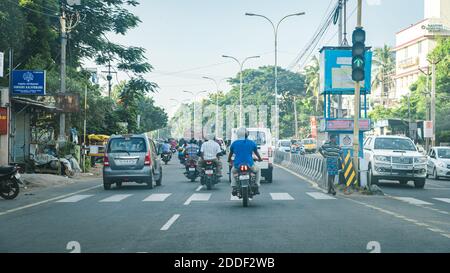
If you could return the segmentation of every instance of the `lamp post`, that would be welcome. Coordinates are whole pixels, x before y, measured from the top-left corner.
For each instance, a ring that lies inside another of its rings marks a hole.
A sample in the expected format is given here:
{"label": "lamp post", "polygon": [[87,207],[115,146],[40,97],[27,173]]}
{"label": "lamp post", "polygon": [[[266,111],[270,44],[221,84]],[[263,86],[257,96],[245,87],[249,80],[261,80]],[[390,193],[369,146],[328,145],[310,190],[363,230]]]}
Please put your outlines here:
{"label": "lamp post", "polygon": [[219,104],[218,100],[219,86],[222,81],[227,79],[231,79],[229,77],[218,80],[215,79],[210,77],[205,76],[201,78],[213,81],[215,83],[216,87],[216,117],[215,130],[215,134],[217,138],[219,133],[218,127],[219,125]]}
{"label": "lamp post", "polygon": [[239,119],[239,126],[242,127],[243,125],[243,114],[242,95],[243,76],[242,73],[243,67],[246,61],[253,58],[258,58],[261,56],[252,56],[245,58],[242,62],[237,59],[237,58],[230,56],[226,55],[222,55],[222,57],[226,58],[230,58],[234,60],[239,64],[240,68],[240,97],[239,102],[240,106]]}
{"label": "lamp post", "polygon": [[183,91],[184,93],[188,93],[192,95],[193,97],[193,123],[191,137],[194,138],[195,136],[195,132],[196,110],[195,103],[198,95],[202,93],[206,93],[208,91],[200,91],[196,93],[195,93],[191,91]]}
{"label": "lamp post", "polygon": [[287,15],[277,22],[276,26],[267,16],[251,13],[245,13],[246,16],[252,16],[261,17],[267,20],[272,25],[274,33],[275,57],[274,77],[275,79],[274,87],[275,91],[275,137],[277,141],[279,138],[279,130],[278,103],[278,71],[277,66],[278,58],[278,54],[277,50],[278,46],[278,31],[280,23],[289,17],[296,16],[304,15],[306,13],[304,12],[299,12],[301,13],[296,13]]}

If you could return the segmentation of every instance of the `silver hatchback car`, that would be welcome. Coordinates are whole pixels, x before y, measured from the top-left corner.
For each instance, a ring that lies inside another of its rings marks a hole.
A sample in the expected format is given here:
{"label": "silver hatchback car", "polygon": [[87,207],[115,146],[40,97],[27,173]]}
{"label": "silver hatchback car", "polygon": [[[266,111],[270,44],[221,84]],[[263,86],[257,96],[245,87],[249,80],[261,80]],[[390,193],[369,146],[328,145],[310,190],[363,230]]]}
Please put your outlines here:
{"label": "silver hatchback car", "polygon": [[103,172],[103,183],[105,191],[111,189],[111,185],[115,183],[117,187],[121,187],[123,182],[135,182],[140,184],[145,183],[149,188],[153,188],[153,182],[155,182],[157,187],[161,185],[162,177],[162,169],[155,143],[144,134],[139,135],[113,135],[109,140],[105,149]]}

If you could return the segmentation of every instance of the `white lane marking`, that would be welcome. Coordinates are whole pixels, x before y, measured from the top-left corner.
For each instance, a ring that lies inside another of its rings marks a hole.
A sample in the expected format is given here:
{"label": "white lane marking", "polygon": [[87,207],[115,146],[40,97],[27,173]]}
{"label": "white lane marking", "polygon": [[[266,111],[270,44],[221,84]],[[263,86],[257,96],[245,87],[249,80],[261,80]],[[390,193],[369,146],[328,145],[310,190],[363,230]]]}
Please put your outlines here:
{"label": "white lane marking", "polygon": [[409,203],[415,205],[432,205],[432,203],[426,202],[415,198],[407,197],[392,197],[395,199]]}
{"label": "white lane marking", "polygon": [[296,200],[288,193],[270,193],[270,194],[272,198],[272,200]]}
{"label": "white lane marking", "polygon": [[180,217],[180,214],[176,214],[172,216],[164,225],[160,230],[164,231],[168,230],[173,223]]}
{"label": "white lane marking", "polygon": [[433,199],[444,202],[449,203],[450,203],[450,198],[433,198]]}
{"label": "white lane marking", "polygon": [[98,185],[85,189],[81,190],[71,193],[62,195],[52,198],[34,203],[23,206],[16,208],[0,212],[0,216],[3,215],[4,215],[21,210],[29,208],[43,204],[57,200],[80,193],[84,192],[89,191],[96,188],[102,187],[104,185]]}
{"label": "white lane marking", "polygon": [[125,199],[126,198],[130,197],[133,194],[117,194],[113,195],[109,197],[99,201],[100,202],[119,202]]}
{"label": "white lane marking", "polygon": [[301,175],[285,167],[278,164],[273,163],[273,165],[274,165],[284,170],[301,179],[307,182],[308,183],[315,189],[323,192],[326,193],[326,190],[321,188],[320,187],[317,183],[308,178]]}
{"label": "white lane marking", "polygon": [[203,187],[202,185],[200,186],[195,190],[196,192],[200,191]]}
{"label": "white lane marking", "polygon": [[337,199],[333,197],[323,193],[319,192],[309,192],[305,193],[307,194],[313,198],[319,200],[328,200]]}
{"label": "white lane marking", "polygon": [[64,199],[62,199],[55,202],[68,203],[74,203],[79,201],[90,197],[94,195],[75,195]]}
{"label": "white lane marking", "polygon": [[236,196],[231,195],[230,200],[231,201],[239,201],[240,199]]}
{"label": "white lane marking", "polygon": [[172,193],[162,193],[158,194],[152,194],[143,200],[145,202],[162,202],[166,200],[171,194]]}
{"label": "white lane marking", "polygon": [[210,193],[194,193],[188,198],[184,204],[184,205],[188,205],[193,201],[208,201],[210,199],[211,195]]}

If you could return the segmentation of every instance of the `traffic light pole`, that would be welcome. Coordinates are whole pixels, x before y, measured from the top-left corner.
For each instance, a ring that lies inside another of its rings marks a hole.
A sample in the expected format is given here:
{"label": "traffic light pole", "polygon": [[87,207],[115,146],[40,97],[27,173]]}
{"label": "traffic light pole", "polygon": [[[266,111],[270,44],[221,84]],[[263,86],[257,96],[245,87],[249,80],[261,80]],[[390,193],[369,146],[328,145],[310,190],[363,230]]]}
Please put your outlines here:
{"label": "traffic light pole", "polygon": [[[354,115],[354,126],[353,147],[354,151],[353,152],[353,161],[356,174],[359,174],[359,127],[360,105],[360,82],[356,80],[355,84]],[[357,28],[362,26],[362,0],[358,0],[357,23]]]}

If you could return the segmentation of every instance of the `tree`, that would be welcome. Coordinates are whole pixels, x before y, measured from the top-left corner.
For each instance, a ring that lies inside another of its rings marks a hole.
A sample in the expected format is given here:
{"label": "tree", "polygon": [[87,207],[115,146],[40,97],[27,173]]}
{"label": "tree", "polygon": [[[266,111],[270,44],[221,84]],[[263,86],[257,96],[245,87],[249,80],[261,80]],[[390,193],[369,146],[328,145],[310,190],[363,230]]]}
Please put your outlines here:
{"label": "tree", "polygon": [[312,63],[305,68],[306,80],[306,93],[310,93],[314,96],[316,101],[315,106],[315,112],[318,112],[319,107],[320,103],[320,92],[319,88],[320,80],[319,72],[320,70],[319,61],[315,55],[310,62]]}
{"label": "tree", "polygon": [[383,47],[379,48],[375,48],[374,52],[373,65],[373,75],[372,87],[375,89],[381,86],[382,91],[381,96],[383,97],[388,94],[389,90],[393,88],[394,84],[392,77],[395,72],[395,61],[394,54],[392,50],[388,45],[384,45]]}

